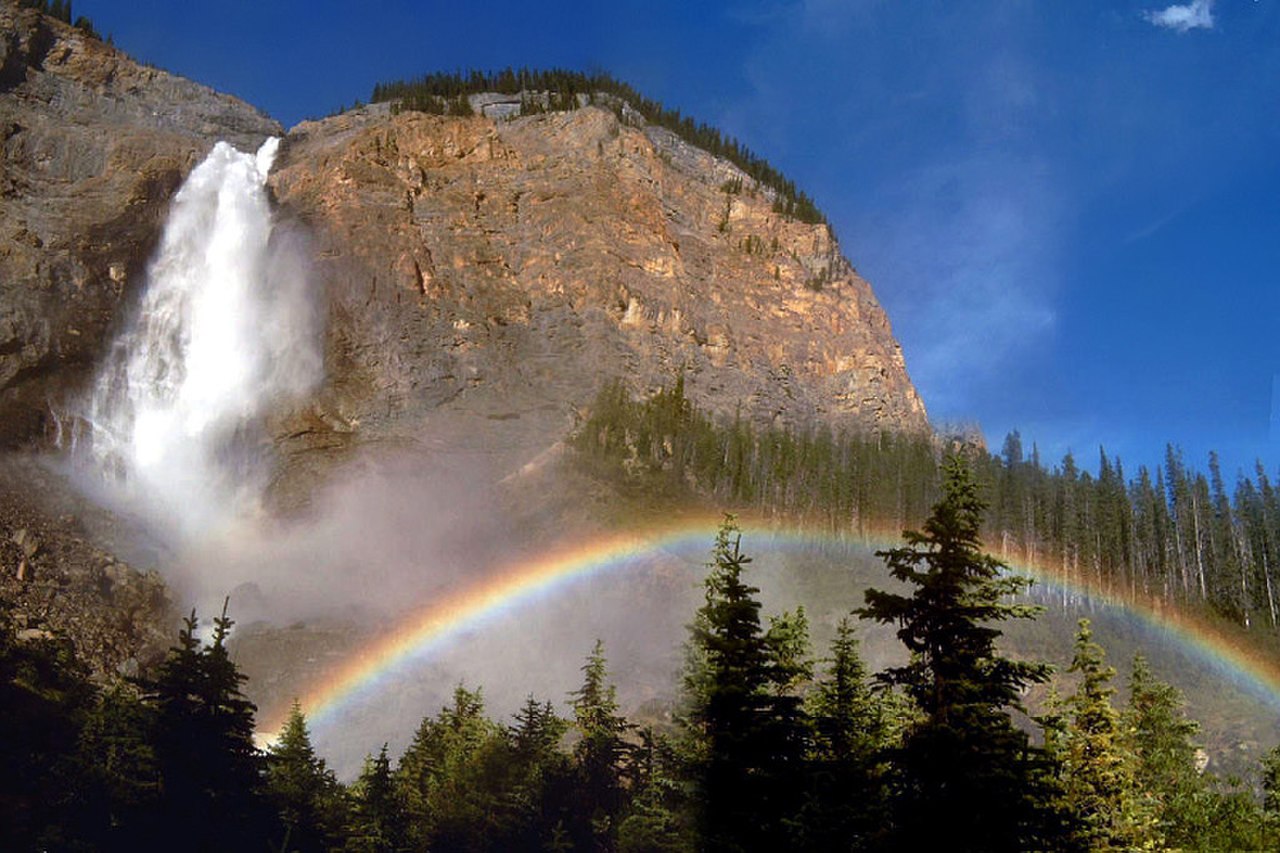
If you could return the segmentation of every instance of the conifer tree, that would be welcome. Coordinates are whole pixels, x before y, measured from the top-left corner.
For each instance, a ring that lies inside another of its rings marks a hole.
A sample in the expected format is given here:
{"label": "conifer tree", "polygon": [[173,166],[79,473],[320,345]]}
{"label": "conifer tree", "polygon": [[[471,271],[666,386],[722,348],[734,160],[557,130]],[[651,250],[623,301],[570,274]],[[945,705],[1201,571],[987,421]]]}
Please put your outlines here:
{"label": "conifer tree", "polygon": [[603,643],[598,639],[582,670],[584,678],[582,686],[572,694],[575,726],[580,736],[573,749],[576,800],[574,811],[578,819],[573,834],[580,847],[598,850],[610,850],[614,847],[618,819],[624,804],[622,777],[628,747],[622,736],[631,727],[619,713],[614,685],[608,683]]}
{"label": "conifer tree", "polygon": [[839,622],[825,676],[816,684],[809,703],[814,732],[810,772],[811,801],[806,811],[806,844],[815,849],[866,849],[887,821],[887,749],[889,745],[889,727],[881,697],[871,690],[866,670],[858,651],[858,641],[848,617]]}
{"label": "conifer tree", "polygon": [[694,847],[688,822],[684,818],[684,792],[680,780],[680,761],[673,747],[649,726],[639,731],[640,744],[633,750],[633,761],[628,768],[631,794],[629,812],[619,825],[617,836],[618,853],[689,853]]}
{"label": "conifer tree", "polygon": [[403,804],[393,783],[386,743],[376,757],[368,755],[361,774],[352,788],[353,803],[345,850],[349,853],[399,853],[407,848],[405,836],[406,820]]}
{"label": "conifer tree", "polygon": [[1157,679],[1143,655],[1139,652],[1134,658],[1129,684],[1129,702],[1124,714],[1124,723],[1136,758],[1135,781],[1139,789],[1153,801],[1163,835],[1169,844],[1176,847],[1188,844],[1202,833],[1205,815],[1201,807],[1205,786],[1196,766],[1196,746],[1194,741],[1199,725],[1184,715],[1184,701],[1176,688]]}
{"label": "conifer tree", "polygon": [[984,506],[965,462],[952,455],[944,465],[943,496],[920,531],[905,532],[906,545],[880,553],[894,578],[915,588],[909,595],[869,588],[860,616],[893,626],[912,657],[906,665],[887,669],[879,677],[885,684],[901,686],[922,711],[922,720],[907,731],[904,744],[897,754],[899,773],[894,844],[902,849],[1019,850],[1042,844],[1052,822],[1052,807],[1041,779],[1041,755],[1008,716],[1025,686],[1048,680],[1048,665],[1013,660],[998,654],[995,643],[1002,632],[990,624],[1011,618],[1032,618],[1040,609],[1006,601],[1029,585],[1028,579],[1007,573],[1003,564],[981,551],[979,540]]}
{"label": "conifer tree", "polygon": [[255,707],[239,690],[245,679],[230,658],[225,643],[234,622],[226,616],[226,603],[221,616],[215,619],[212,643],[203,648],[196,636],[197,620],[194,612],[183,622],[178,645],[172,648],[154,680],[142,682],[147,700],[155,709],[154,747],[161,780],[160,811],[162,817],[161,838],[198,837],[197,848],[211,850],[243,849],[257,845],[270,834],[269,816],[261,796],[263,760],[253,741]]}
{"label": "conifer tree", "polygon": [[760,625],[758,589],[745,583],[741,574],[751,559],[740,550],[740,532],[729,517],[718,532],[706,582],[705,602],[692,624],[685,684],[688,729],[693,741],[694,769],[699,795],[699,822],[703,847],[713,850],[782,849],[792,845],[795,820],[802,802],[799,780],[807,747],[802,735],[803,712],[798,698],[791,690],[796,664],[776,652],[780,649],[796,650],[796,619],[784,619],[771,643]]}
{"label": "conifer tree", "polygon": [[1118,714],[1112,704],[1114,669],[1104,664],[1104,651],[1093,641],[1088,619],[1081,619],[1076,637],[1074,657],[1069,671],[1079,675],[1080,681],[1076,691],[1063,702],[1069,716],[1061,748],[1065,807],[1074,820],[1071,845],[1082,850],[1109,849],[1145,849],[1159,844],[1154,815],[1134,786],[1134,757],[1127,749]]}
{"label": "conifer tree", "polygon": [[300,705],[295,701],[278,739],[268,749],[266,768],[266,796],[278,814],[283,838],[277,849],[307,853],[328,851],[338,846],[346,819],[344,794],[333,773],[327,768],[324,760],[315,753]]}

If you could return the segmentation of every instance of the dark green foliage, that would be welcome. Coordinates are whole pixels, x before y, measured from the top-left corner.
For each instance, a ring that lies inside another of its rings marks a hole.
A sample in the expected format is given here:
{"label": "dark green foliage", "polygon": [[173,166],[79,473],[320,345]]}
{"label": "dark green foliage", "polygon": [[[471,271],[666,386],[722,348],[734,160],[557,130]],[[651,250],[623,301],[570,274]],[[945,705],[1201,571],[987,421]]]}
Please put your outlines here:
{"label": "dark green foliage", "polygon": [[376,757],[368,756],[361,774],[352,788],[353,806],[345,850],[349,853],[397,853],[407,849],[407,821],[403,802],[393,782],[385,743]]}
{"label": "dark green foliage", "polygon": [[632,750],[632,761],[629,768],[630,794],[629,812],[619,825],[617,833],[617,848],[620,853],[686,853],[695,849],[692,827],[686,817],[686,795],[680,779],[685,773],[682,759],[666,739],[648,727],[640,731],[640,744]]}
{"label": "dark green foliage", "polygon": [[[1098,477],[1081,471],[1069,452],[1054,470],[1046,470],[1035,447],[1028,457],[1016,432],[1007,437],[999,456],[962,444],[963,453],[977,481],[991,497],[992,511],[984,519],[980,538],[1003,559],[1057,567],[1074,582],[1137,596],[1154,596],[1194,609],[1203,607],[1251,629],[1280,626],[1280,497],[1260,463],[1253,479],[1240,476],[1233,497],[1229,499],[1214,457],[1208,478],[1186,468],[1176,448],[1168,447],[1165,465],[1153,473],[1144,467],[1126,484],[1122,462],[1100,451]],[[663,505],[697,495],[727,504],[809,523],[860,538],[919,524],[938,497],[939,445],[931,436],[817,429],[760,428],[741,417],[717,420],[698,410],[686,396],[682,376],[671,387],[643,400],[633,400],[619,381],[604,384],[588,417],[571,440],[580,463],[640,497]]]}
{"label": "dark green foliage", "polygon": [[281,843],[271,845],[277,849],[305,853],[327,851],[339,847],[347,819],[345,793],[323,760],[315,753],[300,706],[295,702],[277,741],[269,747],[267,758],[265,794],[278,815],[282,834]]}
{"label": "dark green foliage", "polygon": [[84,829],[82,837],[89,847],[100,849],[144,849],[156,840],[161,779],[152,740],[154,725],[153,709],[141,701],[135,690],[123,684],[118,684],[101,694],[82,731],[78,747],[80,764],[84,769],[82,810],[77,821]]}
{"label": "dark green foliage", "polygon": [[1013,660],[999,654],[995,643],[1001,632],[991,624],[1011,618],[1033,618],[1038,608],[1007,603],[1030,582],[1008,572],[1003,564],[982,552],[979,537],[984,506],[968,468],[954,456],[944,466],[943,496],[920,531],[906,531],[905,546],[881,552],[893,577],[911,587],[909,595],[869,589],[860,616],[897,627],[897,635],[912,656],[908,664],[886,670],[878,676],[884,683],[901,687],[922,711],[922,719],[906,731],[904,744],[898,752],[895,842],[901,849],[1022,850],[1040,845],[1053,824],[1048,792],[1040,782],[1039,754],[1008,716],[1026,686],[1048,680],[1047,665]]}
{"label": "dark green foliage", "polygon": [[872,846],[888,821],[888,752],[891,742],[888,712],[881,695],[872,691],[851,622],[846,617],[839,624],[824,677],[817,682],[808,702],[814,730],[809,769],[809,800],[804,819],[806,847],[825,850],[865,849]]}
{"label": "dark green foliage", "polygon": [[699,794],[699,828],[705,850],[786,849],[794,846],[801,809],[808,727],[801,700],[793,688],[803,669],[803,616],[783,619],[767,634],[760,624],[758,589],[745,583],[741,574],[751,559],[740,551],[740,534],[730,518],[719,530],[706,582],[706,600],[690,629],[691,663],[685,677],[688,733],[692,741],[693,771]]}
{"label": "dark green foliage", "polygon": [[230,659],[225,643],[233,621],[224,612],[215,620],[212,644],[202,647],[195,635],[197,622],[194,612],[185,621],[177,643],[161,666],[156,677],[142,682],[145,700],[154,712],[154,730],[151,738],[161,781],[158,807],[163,819],[158,831],[161,838],[195,837],[197,850],[246,849],[270,834],[271,819],[262,794],[264,759],[253,743],[255,706],[242,696],[241,689],[245,677]]}
{"label": "dark green foliage", "polygon": [[924,516],[937,491],[937,465],[933,441],[926,435],[846,432],[835,434],[825,428],[800,432],[777,428],[758,430],[742,417],[720,424],[693,406],[685,394],[683,376],[678,376],[670,389],[663,389],[646,400],[632,401],[621,382],[606,383],[599,392],[589,417],[571,440],[579,461],[638,495],[664,504],[700,493],[718,501],[811,522],[854,536],[872,535],[888,524],[898,529]]}
{"label": "dark green foliage", "polygon": [[623,776],[629,751],[624,735],[630,727],[618,711],[615,687],[608,682],[602,641],[597,641],[583,669],[583,686],[572,694],[574,715],[573,722],[579,737],[573,748],[574,796],[573,813],[575,817],[572,835],[579,849],[613,850],[617,827],[625,802]]}
{"label": "dark green foliage", "polygon": [[508,68],[497,72],[436,72],[414,79],[375,84],[371,97],[372,102],[392,101],[395,109],[441,114],[470,114],[469,103],[463,112],[456,112],[469,95],[488,92],[522,96],[522,114],[576,110],[584,101],[609,107],[626,120],[628,107],[646,122],[666,128],[693,145],[733,163],[758,184],[770,188],[777,195],[773,210],[785,216],[812,224],[826,221],[812,200],[772,166],[731,137],[642,95],[629,85],[603,73],[584,73],[562,69],[536,70]]}
{"label": "dark green foliage", "polygon": [[487,817],[498,809],[504,775],[493,771],[507,757],[507,740],[502,728],[485,717],[482,693],[470,691],[460,685],[455,690],[452,705],[442,709],[436,717],[423,720],[396,770],[396,782],[405,806],[408,822],[410,850],[423,850],[439,848],[470,850],[483,849],[490,843]]}

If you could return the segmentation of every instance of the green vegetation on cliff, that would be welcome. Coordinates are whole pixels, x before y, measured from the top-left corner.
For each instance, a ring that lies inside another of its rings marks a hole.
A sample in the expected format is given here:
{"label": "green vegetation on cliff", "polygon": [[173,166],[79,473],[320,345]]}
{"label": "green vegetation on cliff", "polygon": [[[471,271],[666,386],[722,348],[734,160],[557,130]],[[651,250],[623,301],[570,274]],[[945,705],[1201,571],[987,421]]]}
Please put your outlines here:
{"label": "green vegetation on cliff", "polygon": [[983,541],[1003,559],[1055,567],[1075,581],[1211,612],[1259,635],[1273,636],[1280,625],[1280,493],[1260,462],[1251,478],[1240,474],[1229,497],[1216,455],[1210,453],[1208,477],[1188,466],[1175,446],[1168,446],[1165,465],[1153,473],[1144,467],[1127,480],[1121,461],[1100,448],[1098,475],[1081,470],[1069,452],[1058,465],[1048,469],[1034,446],[1026,455],[1018,432],[1009,434],[998,456],[971,442],[910,434],[757,427],[741,417],[720,421],[697,409],[686,396],[682,377],[647,399],[633,399],[619,382],[606,383],[572,441],[581,463],[610,480],[657,500],[697,497],[767,515],[780,515],[865,539],[919,524],[939,494],[941,457],[946,446],[964,455],[991,506],[981,532]]}
{"label": "green vegetation on cliff", "polygon": [[[487,92],[526,96],[522,101],[522,114],[576,109],[584,103],[593,103],[613,109],[622,119],[626,104],[646,121],[669,130],[685,141],[734,164],[759,184],[775,192],[775,211],[808,224],[826,221],[810,197],[771,165],[734,138],[643,95],[628,84],[602,72],[586,73],[561,69],[536,70],[508,68],[500,71],[436,72],[412,79],[375,84],[371,97],[372,103],[391,101],[396,109],[455,115],[472,114],[467,96]],[[546,100],[529,96],[545,94]]]}

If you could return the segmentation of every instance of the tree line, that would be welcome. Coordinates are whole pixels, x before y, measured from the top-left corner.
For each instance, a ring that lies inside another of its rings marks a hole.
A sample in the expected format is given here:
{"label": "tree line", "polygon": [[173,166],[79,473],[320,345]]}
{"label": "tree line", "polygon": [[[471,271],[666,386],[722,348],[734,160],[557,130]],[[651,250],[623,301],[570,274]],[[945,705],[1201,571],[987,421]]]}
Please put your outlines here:
{"label": "tree line", "polygon": [[[647,122],[668,129],[683,140],[735,165],[760,185],[775,192],[774,210],[782,215],[811,224],[825,223],[825,218],[811,198],[765,160],[736,139],[640,93],[630,85],[602,72],[587,73],[557,68],[536,70],[507,68],[500,71],[434,72],[412,79],[377,83],[372,90],[371,102],[393,102],[393,108],[438,114],[471,115],[468,95],[491,92],[522,96],[522,113],[575,110],[584,102],[608,107],[624,119],[624,107],[630,107]],[[546,99],[531,96],[545,93]]]}
{"label": "tree line", "polygon": [[72,25],[92,38],[101,39],[90,18],[82,15],[73,18],[72,4],[71,0],[18,0],[18,5],[23,8],[30,8],[68,24]]}
{"label": "tree line", "polygon": [[1126,478],[1121,460],[1100,448],[1097,475],[1081,469],[1069,451],[1057,465],[1048,468],[1034,445],[1025,453],[1019,432],[1011,432],[997,455],[970,441],[919,434],[815,428],[758,427],[741,415],[723,421],[697,409],[685,395],[683,376],[644,399],[633,399],[621,382],[605,383],[571,441],[580,463],[638,493],[662,501],[695,494],[767,515],[787,516],[861,539],[918,524],[938,496],[941,457],[950,450],[963,453],[992,504],[983,526],[983,540],[1004,559],[1056,567],[1076,581],[1211,611],[1249,629],[1276,630],[1280,617],[1280,493],[1260,461],[1250,477],[1240,473],[1230,492],[1216,453],[1209,454],[1207,475],[1189,466],[1178,448],[1168,445],[1163,466]]}
{"label": "tree line", "polygon": [[[226,651],[231,622],[224,609],[207,644],[198,640],[195,614],[186,620],[175,645],[153,675],[102,688],[91,684],[67,643],[0,621],[0,694],[7,717],[0,731],[0,846],[7,850],[272,850],[279,851],[578,850],[609,851],[892,850],[1021,851],[1274,849],[1280,842],[1280,747],[1268,754],[1261,769],[1262,795],[1202,771],[1196,763],[1196,723],[1185,716],[1180,695],[1136,659],[1124,708],[1113,705],[1112,670],[1082,619],[1068,679],[1035,722],[1036,739],[1016,719],[1025,687],[1052,679],[1048,665],[1005,657],[997,650],[1001,621],[1035,617],[1040,608],[1009,602],[1029,582],[980,549],[984,504],[966,462],[955,456],[944,463],[939,502],[902,546],[879,553],[901,587],[867,591],[864,604],[842,620],[825,657],[813,659],[804,610],[764,617],[740,533],[729,517],[711,546],[703,601],[688,629],[679,702],[668,725],[640,727],[621,714],[601,643],[590,651],[563,715],[552,702],[529,698],[508,723],[488,717],[481,692],[458,685],[449,704],[421,721],[408,748],[393,762],[385,745],[369,756],[354,783],[341,784],[312,746],[305,716],[296,704],[274,744],[260,752],[253,742],[254,707],[241,693],[244,680]],[[893,626],[908,653],[905,664],[872,674],[861,660],[853,617]]]}

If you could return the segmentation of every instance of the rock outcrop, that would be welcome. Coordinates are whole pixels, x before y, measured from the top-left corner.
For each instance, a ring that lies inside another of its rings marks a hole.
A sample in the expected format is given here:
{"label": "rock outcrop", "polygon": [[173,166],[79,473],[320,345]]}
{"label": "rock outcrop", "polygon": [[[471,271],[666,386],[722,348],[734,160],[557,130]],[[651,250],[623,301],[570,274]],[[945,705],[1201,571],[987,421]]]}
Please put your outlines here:
{"label": "rock outcrop", "polygon": [[321,422],[368,438],[407,437],[459,446],[482,436],[493,446],[519,446],[527,460],[568,429],[604,379],[620,377],[639,393],[653,391],[683,371],[688,394],[704,408],[761,422],[927,431],[926,412],[906,373],[901,352],[872,290],[841,254],[828,225],[797,222],[773,212],[773,195],[732,166],[662,130],[597,106],[524,117],[395,115],[383,104],[296,127],[287,136],[270,183],[282,208],[309,224],[316,237],[319,271],[331,290],[330,389],[303,441],[331,447]]}
{"label": "rock outcrop", "polygon": [[110,46],[52,18],[4,2],[0,4],[0,324],[0,447],[26,443],[48,428],[49,401],[83,380],[103,351],[114,320],[140,283],[171,195],[187,173],[219,138],[247,148],[283,131],[278,124],[245,103],[179,77],[138,64]]}

